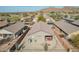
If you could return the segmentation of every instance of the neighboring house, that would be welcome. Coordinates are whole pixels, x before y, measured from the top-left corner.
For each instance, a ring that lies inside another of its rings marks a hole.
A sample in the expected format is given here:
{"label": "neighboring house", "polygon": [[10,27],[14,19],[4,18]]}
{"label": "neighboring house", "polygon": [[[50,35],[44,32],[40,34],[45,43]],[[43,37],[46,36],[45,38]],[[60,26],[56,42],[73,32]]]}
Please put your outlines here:
{"label": "neighboring house", "polygon": [[0,37],[3,39],[0,39],[0,40],[10,38],[11,36],[11,39],[17,38],[19,36],[23,33],[24,33],[27,28],[28,27],[23,24],[25,23],[19,22],[18,22],[14,24],[6,27],[0,30]]}
{"label": "neighboring house", "polygon": [[52,18],[47,14],[43,14],[44,18],[46,18],[46,23],[52,27],[55,21],[53,18]]}
{"label": "neighboring house", "polygon": [[[12,33],[7,31],[7,30],[3,30],[3,28],[7,27],[9,25],[7,21],[3,20],[0,19],[0,43],[2,43],[2,41],[1,41],[2,39],[9,39],[8,37],[11,36]],[[7,34],[8,34],[8,35]],[[7,36],[6,36],[7,35]]]}
{"label": "neighboring house", "polygon": [[31,25],[33,20],[34,19],[30,16],[26,17],[21,18],[21,22],[22,21],[27,25]]}
{"label": "neighboring house", "polygon": [[53,27],[54,22],[50,19],[46,19],[46,23],[51,27]]}
{"label": "neighboring house", "polygon": [[51,50],[56,51],[54,50],[58,51],[61,50],[61,51],[65,50],[62,45],[53,32],[53,31],[50,26],[45,23],[40,21],[40,22],[34,24],[27,34],[23,40],[22,44],[23,46],[22,52],[23,51],[44,51],[46,50],[53,51]]}
{"label": "neighboring house", "polygon": [[0,29],[2,29],[2,28],[7,26],[8,24],[8,22],[3,20],[0,20]]}
{"label": "neighboring house", "polygon": [[23,22],[18,22],[14,24],[4,28],[6,30],[13,33],[14,34],[14,38],[18,37],[19,36],[24,32],[25,32],[26,28],[27,30],[27,26],[25,26]]}
{"label": "neighboring house", "polygon": [[66,33],[64,34],[68,37],[69,36],[71,36],[71,34],[72,34],[79,31],[79,29],[78,25],[79,21],[72,21],[74,22],[67,20],[59,20],[61,21],[57,21],[55,24],[55,26],[59,29],[60,29],[61,32]]}
{"label": "neighboring house", "polygon": [[74,25],[78,27],[79,27],[79,20],[75,20],[77,21],[72,22],[72,25]]}
{"label": "neighboring house", "polygon": [[4,39],[8,39],[13,37],[12,36],[13,33],[3,29],[1,29],[0,32],[0,40]]}
{"label": "neighboring house", "polygon": [[[29,27],[24,24],[23,22],[20,22],[20,21],[15,23],[15,24],[13,24],[1,29],[0,29],[0,45],[3,44],[2,46],[3,46],[3,48],[5,48],[5,49],[2,50],[2,48],[1,48],[1,51],[15,51],[16,50],[19,49],[20,46],[19,45],[28,31],[29,29]],[[6,46],[4,46],[5,43],[7,45],[7,48],[5,48]],[[7,49],[7,48],[9,48]],[[6,50],[5,49],[6,49]]]}

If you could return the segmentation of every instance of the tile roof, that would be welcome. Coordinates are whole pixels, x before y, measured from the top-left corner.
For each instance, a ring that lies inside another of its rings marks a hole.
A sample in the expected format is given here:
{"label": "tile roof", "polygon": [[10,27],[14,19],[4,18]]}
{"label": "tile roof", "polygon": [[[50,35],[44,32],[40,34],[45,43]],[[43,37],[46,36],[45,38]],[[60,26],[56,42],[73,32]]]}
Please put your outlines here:
{"label": "tile roof", "polygon": [[16,33],[17,32],[24,27],[24,23],[20,22],[18,22],[14,24],[4,28],[4,29],[13,33]]}
{"label": "tile roof", "polygon": [[79,20],[75,20],[77,21],[71,22],[74,24],[78,26],[79,26]]}
{"label": "tile roof", "polygon": [[26,34],[29,35],[30,35],[36,32],[41,31],[42,31],[52,34],[52,30],[50,26],[45,23],[40,21],[40,22],[37,23],[32,26],[31,30],[28,30],[30,31]]}
{"label": "tile roof", "polygon": [[64,31],[65,33],[70,34],[74,32],[79,31],[79,27],[73,25],[69,23],[64,20],[61,20],[57,22],[54,24],[58,26],[56,27],[58,27]]}
{"label": "tile roof", "polygon": [[6,26],[8,23],[7,21],[0,21],[0,27]]}

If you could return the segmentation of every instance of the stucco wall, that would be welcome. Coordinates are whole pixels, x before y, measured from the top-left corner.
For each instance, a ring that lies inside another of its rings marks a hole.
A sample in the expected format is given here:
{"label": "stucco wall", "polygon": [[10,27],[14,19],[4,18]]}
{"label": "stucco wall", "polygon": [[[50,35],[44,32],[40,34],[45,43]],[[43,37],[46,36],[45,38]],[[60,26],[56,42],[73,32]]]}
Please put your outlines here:
{"label": "stucco wall", "polygon": [[[28,49],[44,49],[44,47],[43,47],[45,43],[45,35],[50,35],[50,34],[43,32],[40,31],[40,32],[35,33],[27,37],[27,39],[25,41],[25,48]],[[29,42],[29,39],[32,39],[32,43]]]}
{"label": "stucco wall", "polygon": [[[45,35],[52,35],[50,34],[45,32],[39,31],[41,32],[37,32],[29,36],[28,35],[24,42],[24,50],[26,50],[33,49],[31,50],[35,49],[44,50],[44,46],[46,41],[45,40]],[[56,49],[64,49],[60,43],[57,39],[55,35],[54,37],[52,33],[53,38],[52,41],[48,42],[50,43],[50,47],[49,45],[48,48],[49,50]],[[31,38],[32,38],[32,43],[30,43],[28,39]]]}

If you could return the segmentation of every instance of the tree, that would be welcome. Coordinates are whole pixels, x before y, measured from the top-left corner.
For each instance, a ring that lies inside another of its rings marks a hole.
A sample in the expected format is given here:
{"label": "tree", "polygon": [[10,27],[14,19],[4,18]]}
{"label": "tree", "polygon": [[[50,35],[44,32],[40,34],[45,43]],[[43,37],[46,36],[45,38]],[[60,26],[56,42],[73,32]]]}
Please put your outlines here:
{"label": "tree", "polygon": [[26,13],[23,13],[23,17],[25,17],[30,16]]}
{"label": "tree", "polygon": [[20,20],[20,17],[18,16],[12,16],[8,18],[8,21],[11,22],[16,22]]}
{"label": "tree", "polygon": [[77,15],[76,17],[75,15],[75,20],[79,20],[79,15]]}
{"label": "tree", "polygon": [[0,13],[0,16],[10,16],[9,13]]}
{"label": "tree", "polygon": [[68,18],[68,15],[65,15],[64,18]]}
{"label": "tree", "polygon": [[71,40],[73,45],[78,48],[79,48],[79,34],[77,35]]}
{"label": "tree", "polygon": [[56,21],[57,21],[61,20],[63,16],[61,12],[51,12],[49,13],[50,17],[51,17]]}
{"label": "tree", "polygon": [[39,22],[40,21],[46,22],[46,19],[41,15],[39,16],[37,21]]}

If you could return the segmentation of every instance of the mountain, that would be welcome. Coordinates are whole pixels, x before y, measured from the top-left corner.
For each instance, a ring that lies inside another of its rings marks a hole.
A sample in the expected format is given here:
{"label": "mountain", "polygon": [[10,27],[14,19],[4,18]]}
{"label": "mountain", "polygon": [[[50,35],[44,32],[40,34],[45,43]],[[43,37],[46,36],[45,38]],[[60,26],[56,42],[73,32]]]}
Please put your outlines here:
{"label": "mountain", "polygon": [[54,11],[55,12],[71,12],[72,10],[68,8],[46,8],[48,9],[43,9],[40,11],[45,13]]}

